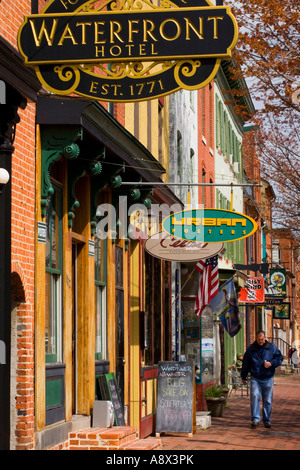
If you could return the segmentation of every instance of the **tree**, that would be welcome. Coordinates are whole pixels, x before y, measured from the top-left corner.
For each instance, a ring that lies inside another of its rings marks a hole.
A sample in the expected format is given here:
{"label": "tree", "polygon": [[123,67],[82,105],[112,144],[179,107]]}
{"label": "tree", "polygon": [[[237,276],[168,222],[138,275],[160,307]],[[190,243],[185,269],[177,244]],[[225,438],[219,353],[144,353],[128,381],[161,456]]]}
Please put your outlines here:
{"label": "tree", "polygon": [[[261,173],[262,177],[271,183],[276,195],[276,199],[273,208],[273,225],[275,229],[279,227],[289,229],[293,232],[296,238],[300,241],[300,170],[299,147],[300,140],[299,129],[292,120],[284,125],[279,125],[281,121],[270,113],[264,119],[263,124],[256,128],[256,132],[248,133],[245,137],[245,158],[251,161],[252,156],[259,154]],[[286,127],[289,127],[289,134],[286,133]]]}
{"label": "tree", "polygon": [[232,4],[232,9],[239,25],[239,39],[234,53],[235,59],[239,67],[232,73],[240,74],[247,79],[250,84],[250,90],[260,102],[259,108],[262,113],[274,112],[278,115],[292,110],[300,113],[300,78],[299,41],[300,37],[299,28],[299,0],[241,0],[234,2],[230,0]]}
{"label": "tree", "polygon": [[[258,131],[251,136],[253,140],[251,144],[255,150],[259,149],[261,164],[262,176],[271,183],[277,196],[273,211],[273,217],[274,225],[278,227],[289,228],[300,237],[300,144],[299,140],[300,118],[300,96],[299,23],[299,0],[240,0],[236,2],[229,0],[238,23],[239,29],[239,39],[234,52],[235,67],[231,67],[232,79],[245,78],[251,95],[256,105],[257,111],[253,119]],[[238,92],[245,93],[245,89]]]}

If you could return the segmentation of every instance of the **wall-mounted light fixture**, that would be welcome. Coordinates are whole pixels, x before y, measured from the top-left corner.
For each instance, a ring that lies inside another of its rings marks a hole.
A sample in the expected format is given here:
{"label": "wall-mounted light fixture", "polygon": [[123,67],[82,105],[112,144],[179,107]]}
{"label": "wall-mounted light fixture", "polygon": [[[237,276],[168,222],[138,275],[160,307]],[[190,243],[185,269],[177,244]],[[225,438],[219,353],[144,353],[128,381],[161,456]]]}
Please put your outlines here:
{"label": "wall-mounted light fixture", "polygon": [[6,185],[9,180],[10,176],[7,170],[3,168],[0,168],[0,194],[1,196],[4,186]]}

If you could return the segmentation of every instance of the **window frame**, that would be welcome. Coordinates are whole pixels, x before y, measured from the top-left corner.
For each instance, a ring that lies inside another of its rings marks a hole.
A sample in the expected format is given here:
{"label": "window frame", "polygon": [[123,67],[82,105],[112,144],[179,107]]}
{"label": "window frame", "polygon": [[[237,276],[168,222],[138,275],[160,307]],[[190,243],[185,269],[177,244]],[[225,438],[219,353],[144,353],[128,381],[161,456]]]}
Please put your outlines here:
{"label": "window frame", "polygon": [[[49,233],[49,238],[47,237],[46,244],[49,239],[49,267],[46,262],[45,272],[47,284],[47,275],[49,275],[49,303],[46,307],[45,318],[48,319],[50,314],[53,333],[50,338],[55,337],[55,352],[47,352],[46,347],[47,345],[46,328],[45,324],[45,363],[63,363],[63,299],[62,290],[63,268],[63,252],[62,248],[63,234],[63,203],[62,186],[56,182],[51,181],[54,191],[54,193],[48,198],[47,211],[53,210],[48,222],[46,214],[47,234]],[[57,218],[57,234],[55,235],[58,247],[56,247],[57,259],[56,267],[52,267],[53,231],[50,228],[53,216]],[[54,197],[59,199],[55,203],[55,211],[52,202]],[[47,247],[46,252],[47,255]]]}

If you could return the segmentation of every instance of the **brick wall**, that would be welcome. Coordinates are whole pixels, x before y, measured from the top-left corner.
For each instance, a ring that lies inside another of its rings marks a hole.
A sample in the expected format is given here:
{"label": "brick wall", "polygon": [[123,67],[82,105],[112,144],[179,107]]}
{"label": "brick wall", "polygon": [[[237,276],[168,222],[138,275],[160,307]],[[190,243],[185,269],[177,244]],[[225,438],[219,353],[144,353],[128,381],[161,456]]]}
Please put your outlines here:
{"label": "brick wall", "polygon": [[[16,370],[11,372],[16,376],[16,386],[10,399],[16,406],[15,414],[16,418],[12,432],[12,441],[16,449],[34,449],[34,274],[35,232],[35,105],[29,103],[24,111],[20,110],[19,113],[21,120],[16,129],[16,136],[14,144],[15,150],[12,157],[12,231],[11,250],[13,279],[19,279],[19,285],[12,284],[12,299],[17,310],[16,321],[12,329],[12,335],[16,329],[16,351],[12,351],[17,357],[14,363]],[[20,299],[19,290],[23,289],[24,299]]]}
{"label": "brick wall", "polygon": [[125,427],[103,428],[90,428],[69,433],[69,439],[48,450],[113,450],[161,450],[161,440],[156,438],[138,439],[138,431],[136,427]]}
{"label": "brick wall", "polygon": [[[213,82],[198,91],[198,179],[199,183],[209,183],[215,181],[214,172],[214,158],[213,154],[214,150],[214,85]],[[198,192],[199,197],[198,204],[204,204],[205,208],[215,207],[215,187],[200,187]]]}
{"label": "brick wall", "polygon": [[204,394],[205,390],[210,386],[216,383],[215,382],[214,379],[203,384],[196,384],[196,411],[205,411],[207,410],[207,406]]}
{"label": "brick wall", "polygon": [[0,2],[0,35],[10,43],[13,47],[17,49],[17,32],[21,23],[23,22],[24,16],[26,14],[30,14],[31,10],[31,0],[14,1],[16,0],[8,0]]}
{"label": "brick wall", "polygon": [[[12,170],[11,174],[12,192],[11,260],[12,282],[12,361],[11,374],[12,378],[11,397],[12,434],[11,438],[12,448],[21,449],[34,449],[34,248],[35,226],[35,109],[34,103],[29,103],[24,111],[19,109],[20,122],[17,124],[14,145],[15,150],[12,156]],[[25,0],[18,2],[14,0],[0,1],[0,36],[10,44],[13,48],[17,50],[17,33],[20,25],[24,19],[24,15],[31,13],[31,0]]]}

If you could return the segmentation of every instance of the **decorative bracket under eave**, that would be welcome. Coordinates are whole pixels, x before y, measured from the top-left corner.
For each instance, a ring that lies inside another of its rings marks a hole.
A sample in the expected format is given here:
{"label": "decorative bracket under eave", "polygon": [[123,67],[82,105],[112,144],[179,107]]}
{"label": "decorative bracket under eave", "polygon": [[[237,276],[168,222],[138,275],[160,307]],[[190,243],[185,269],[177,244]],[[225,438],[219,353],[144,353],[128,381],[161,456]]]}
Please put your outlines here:
{"label": "decorative bracket under eave", "polygon": [[101,216],[98,211],[98,193],[108,186],[113,189],[119,187],[122,183],[122,178],[120,174],[125,172],[125,165],[123,165],[117,168],[113,166],[106,168],[105,166],[104,170],[99,177],[91,179],[91,235],[94,236],[96,231],[97,224]]}
{"label": "decorative bracket under eave", "polygon": [[62,157],[71,160],[78,158],[80,151],[78,144],[75,142],[78,140],[82,140],[82,131],[80,127],[76,126],[61,127],[59,126],[48,126],[41,129],[41,161],[41,214],[43,218],[46,216],[46,211],[47,201],[50,196],[53,195],[54,191],[50,178],[50,168],[52,163],[58,160]]}

